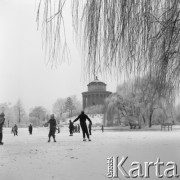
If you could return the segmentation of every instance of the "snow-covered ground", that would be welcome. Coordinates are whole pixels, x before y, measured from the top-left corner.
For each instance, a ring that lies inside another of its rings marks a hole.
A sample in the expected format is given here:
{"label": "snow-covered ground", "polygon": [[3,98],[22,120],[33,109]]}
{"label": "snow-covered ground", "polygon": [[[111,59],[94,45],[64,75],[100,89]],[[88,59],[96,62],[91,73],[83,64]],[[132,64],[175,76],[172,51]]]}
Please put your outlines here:
{"label": "snow-covered ground", "polygon": [[[165,164],[169,161],[173,161],[177,164],[179,174],[180,172],[180,132],[179,127],[172,131],[127,131],[105,131],[103,134],[100,130],[92,131],[91,142],[82,142],[82,133],[74,134],[74,136],[69,136],[68,128],[61,129],[61,133],[56,135],[57,143],[52,142],[48,143],[48,128],[34,128],[32,137],[28,133],[28,129],[19,128],[19,135],[15,137],[10,133],[10,129],[4,127],[4,145],[0,147],[0,180],[52,180],[50,179],[59,180],[105,180],[109,179],[107,176],[107,158],[111,156],[119,156],[119,160],[123,156],[128,158],[124,165],[125,168],[129,167],[131,162],[135,161],[139,161],[144,168],[144,162],[149,161],[156,162],[158,156]],[[150,180],[154,180],[157,179],[154,174],[154,168],[150,169]],[[119,173],[119,179],[129,179],[124,177]],[[167,166],[161,169],[161,173]],[[139,180],[144,178],[135,178]],[[169,178],[172,179],[180,179],[178,178]],[[164,177],[163,179],[168,179]]]}

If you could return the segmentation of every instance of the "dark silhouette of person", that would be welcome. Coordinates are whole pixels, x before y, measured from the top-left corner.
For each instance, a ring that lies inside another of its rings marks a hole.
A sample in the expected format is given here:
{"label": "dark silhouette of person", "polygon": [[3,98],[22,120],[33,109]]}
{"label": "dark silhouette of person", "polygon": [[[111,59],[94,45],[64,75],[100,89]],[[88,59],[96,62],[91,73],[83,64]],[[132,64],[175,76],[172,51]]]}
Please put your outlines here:
{"label": "dark silhouette of person", "polygon": [[60,127],[57,127],[56,129],[58,132],[59,134],[60,132]]}
{"label": "dark silhouette of person", "polygon": [[48,134],[49,139],[48,142],[52,141],[51,140],[51,135],[53,137],[54,141],[55,142],[56,142],[55,138],[56,126],[56,121],[54,117],[54,115],[53,113],[50,117],[50,119],[47,123],[51,124],[50,125],[49,136]]}
{"label": "dark silhouette of person", "polygon": [[13,130],[14,136],[18,136],[18,126],[15,124],[13,128]]}
{"label": "dark silhouette of person", "polygon": [[29,134],[32,135],[32,132],[33,128],[31,124],[29,126]]}
{"label": "dark silhouette of person", "polygon": [[74,126],[74,131],[72,132],[77,133],[77,125]]}
{"label": "dark silhouette of person", "polygon": [[78,133],[80,133],[80,127],[79,123],[77,127],[78,129]]}
{"label": "dark silhouette of person", "polygon": [[72,123],[70,119],[69,121],[69,128],[70,136],[73,136],[74,127],[73,122]]}
{"label": "dark silhouette of person", "polygon": [[88,127],[89,131],[89,135],[92,135],[91,130],[91,123],[89,123]]}
{"label": "dark silhouette of person", "polygon": [[4,113],[1,113],[0,116],[0,145],[1,145],[5,144],[2,142],[3,136],[3,127],[5,120],[4,115],[5,117]]}
{"label": "dark silhouette of person", "polygon": [[80,125],[82,130],[83,136],[83,141],[86,141],[85,134],[90,142],[92,140],[90,139],[87,127],[86,122],[86,118],[88,120],[91,125],[92,125],[92,121],[90,119],[84,112],[85,111],[81,111],[81,113],[73,122],[73,123],[77,121],[78,120],[80,120]]}
{"label": "dark silhouette of person", "polygon": [[102,134],[104,132],[104,128],[102,124],[101,131],[102,129]]}

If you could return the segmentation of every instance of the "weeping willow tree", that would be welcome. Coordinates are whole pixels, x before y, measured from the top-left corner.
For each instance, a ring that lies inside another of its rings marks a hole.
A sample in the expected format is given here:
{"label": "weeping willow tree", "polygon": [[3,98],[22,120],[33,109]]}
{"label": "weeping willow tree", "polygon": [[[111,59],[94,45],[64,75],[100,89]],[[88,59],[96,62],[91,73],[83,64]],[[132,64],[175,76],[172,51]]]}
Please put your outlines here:
{"label": "weeping willow tree", "polygon": [[[98,73],[104,75],[111,75],[115,77],[119,76],[123,73],[128,77],[132,75],[137,79],[141,79],[142,76],[148,73],[150,78],[156,79],[156,89],[159,96],[167,96],[172,100],[174,96],[174,91],[178,89],[180,76],[180,4],[180,0],[85,0],[72,0],[72,13],[74,29],[76,33],[80,36],[82,46],[85,51],[84,64],[84,73],[93,76]],[[43,35],[50,62],[55,63],[67,52],[67,44],[65,40],[62,43],[62,33],[65,34],[64,25],[63,10],[66,0],[40,0],[37,15],[37,20],[39,23],[40,12],[42,9],[43,15],[42,23],[43,27]]]}

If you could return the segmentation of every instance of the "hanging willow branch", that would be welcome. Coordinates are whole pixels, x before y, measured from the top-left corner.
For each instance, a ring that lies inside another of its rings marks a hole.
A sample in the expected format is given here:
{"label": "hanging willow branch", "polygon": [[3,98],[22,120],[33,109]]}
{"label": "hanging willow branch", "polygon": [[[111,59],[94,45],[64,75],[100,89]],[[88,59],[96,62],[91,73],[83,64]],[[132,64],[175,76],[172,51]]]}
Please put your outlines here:
{"label": "hanging willow branch", "polygon": [[[73,23],[76,33],[80,35],[83,40],[81,45],[85,51],[84,63],[85,67],[84,72],[85,74],[94,75],[98,73],[116,76],[120,76],[122,72],[128,75],[131,74],[139,79],[145,74],[149,74],[149,77],[156,81],[156,88],[159,96],[167,96],[173,97],[175,88],[179,87],[180,71],[180,0],[85,0],[72,0],[72,7]],[[46,4],[44,10],[44,25],[46,42],[54,42],[58,39],[57,43],[48,46],[50,61],[55,61],[61,51],[60,46],[61,35],[60,30],[61,27],[63,2],[60,0],[56,0],[60,3],[58,13],[51,14],[50,7],[54,2],[54,0],[44,0]],[[55,31],[50,28],[55,25]]]}
{"label": "hanging willow branch", "polygon": [[[48,63],[51,63],[51,66],[58,65],[56,64],[61,63],[66,59],[68,59],[68,54],[69,52],[66,40],[66,35],[64,22],[63,15],[63,11],[66,0],[40,0],[38,6],[37,15],[37,19],[36,19],[38,27],[39,27],[39,23],[42,13],[42,29],[43,45],[45,50]],[[43,12],[40,12],[42,8]]]}

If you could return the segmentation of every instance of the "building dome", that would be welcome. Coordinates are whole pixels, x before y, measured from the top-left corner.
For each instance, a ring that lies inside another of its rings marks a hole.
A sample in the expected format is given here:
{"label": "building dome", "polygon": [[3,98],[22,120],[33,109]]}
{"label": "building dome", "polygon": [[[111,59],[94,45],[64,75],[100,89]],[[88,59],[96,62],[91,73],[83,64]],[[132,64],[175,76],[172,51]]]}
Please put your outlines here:
{"label": "building dome", "polygon": [[96,75],[96,79],[88,84],[87,87],[88,85],[88,91],[106,91],[106,84],[105,83],[98,80],[97,76]]}
{"label": "building dome", "polygon": [[106,84],[103,82],[99,81],[97,77],[96,78],[96,79],[88,84],[87,87],[88,85],[88,91],[82,93],[83,99],[83,109],[85,109],[87,107],[95,105],[103,105],[104,103],[105,98],[109,96],[112,93],[108,91],[106,91]]}

